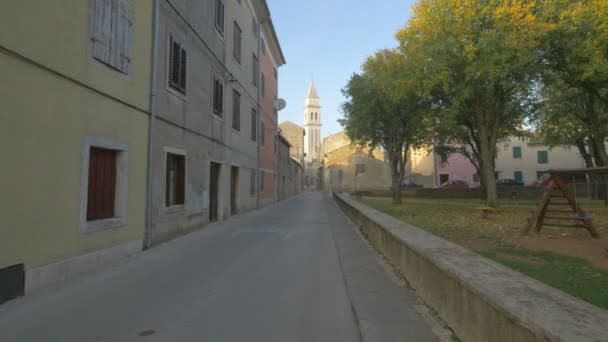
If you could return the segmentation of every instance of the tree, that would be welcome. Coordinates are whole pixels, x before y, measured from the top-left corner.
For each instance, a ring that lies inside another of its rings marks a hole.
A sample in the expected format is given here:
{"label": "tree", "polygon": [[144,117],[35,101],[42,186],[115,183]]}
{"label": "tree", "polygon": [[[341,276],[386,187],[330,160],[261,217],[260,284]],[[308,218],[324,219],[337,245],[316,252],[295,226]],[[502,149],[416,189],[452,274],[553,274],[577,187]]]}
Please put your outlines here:
{"label": "tree", "polygon": [[385,152],[389,161],[392,179],[393,203],[401,203],[401,183],[404,177],[407,154],[410,148],[419,146],[424,140],[425,136],[424,120],[425,104],[417,92],[419,88],[413,79],[408,76],[412,70],[412,66],[403,55],[393,49],[380,51],[366,60],[362,67],[362,73],[353,75],[343,90],[344,96],[348,99],[341,107],[344,118],[339,121],[345,128],[347,134],[354,143],[368,147],[372,150],[380,148]]}
{"label": "tree", "polygon": [[[552,142],[561,141],[577,145],[586,161],[587,166],[608,166],[608,154],[605,147],[605,143],[608,133],[608,48],[608,2],[604,0],[569,1],[565,0],[546,0],[541,15],[545,21],[554,25],[555,29],[551,31],[543,49],[543,61],[547,68],[543,75],[544,94],[539,123],[541,128]],[[589,160],[592,156],[594,163]],[[589,146],[588,152],[585,145]]]}
{"label": "tree", "polygon": [[538,74],[540,55],[538,51],[547,33],[553,28],[536,17],[536,2],[531,0],[494,0],[478,1],[420,0],[414,8],[412,18],[397,35],[402,53],[418,65],[425,92],[432,101],[435,131],[444,136],[438,140],[467,146],[480,171],[480,176],[485,186],[486,205],[493,207],[497,206],[497,193],[495,179],[496,146],[501,137],[515,131],[523,122]]}

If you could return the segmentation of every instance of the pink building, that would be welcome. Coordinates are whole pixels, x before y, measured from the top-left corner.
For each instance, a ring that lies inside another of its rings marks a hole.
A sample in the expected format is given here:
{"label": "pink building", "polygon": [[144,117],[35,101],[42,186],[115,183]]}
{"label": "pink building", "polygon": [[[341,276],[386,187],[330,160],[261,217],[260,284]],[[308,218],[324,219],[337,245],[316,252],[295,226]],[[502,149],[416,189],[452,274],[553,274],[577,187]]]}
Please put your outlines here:
{"label": "pink building", "polygon": [[260,114],[260,149],[259,158],[260,171],[259,202],[260,206],[265,206],[277,200],[278,165],[278,111],[275,105],[278,97],[278,68],[285,64],[285,59],[272,25],[262,25],[260,44]]}
{"label": "pink building", "polygon": [[477,172],[475,168],[467,158],[461,154],[452,154],[446,163],[441,163],[440,157],[433,153],[434,159],[435,159],[434,186],[438,186],[450,180],[461,180],[466,182],[471,186],[480,186],[476,175]]}

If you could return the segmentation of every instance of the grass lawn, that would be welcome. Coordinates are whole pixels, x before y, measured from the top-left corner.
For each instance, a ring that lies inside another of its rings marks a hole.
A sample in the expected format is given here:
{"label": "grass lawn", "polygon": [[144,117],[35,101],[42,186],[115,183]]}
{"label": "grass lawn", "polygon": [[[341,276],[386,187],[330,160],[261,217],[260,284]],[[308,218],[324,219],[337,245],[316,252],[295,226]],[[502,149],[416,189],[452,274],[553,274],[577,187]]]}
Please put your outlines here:
{"label": "grass lawn", "polygon": [[402,205],[394,205],[389,198],[367,198],[361,199],[364,203],[404,221],[464,246],[482,255],[536,279],[605,309],[608,309],[608,255],[603,254],[608,250],[608,229],[608,211],[601,201],[580,200],[580,204],[594,219],[594,223],[599,232],[603,236],[603,240],[591,239],[586,230],[564,227],[543,227],[542,235],[530,237],[519,237],[519,230],[525,223],[535,205],[535,201],[517,200],[503,200],[500,207],[501,211],[484,219],[479,211],[472,209],[480,205],[479,200],[457,199],[405,199]]}

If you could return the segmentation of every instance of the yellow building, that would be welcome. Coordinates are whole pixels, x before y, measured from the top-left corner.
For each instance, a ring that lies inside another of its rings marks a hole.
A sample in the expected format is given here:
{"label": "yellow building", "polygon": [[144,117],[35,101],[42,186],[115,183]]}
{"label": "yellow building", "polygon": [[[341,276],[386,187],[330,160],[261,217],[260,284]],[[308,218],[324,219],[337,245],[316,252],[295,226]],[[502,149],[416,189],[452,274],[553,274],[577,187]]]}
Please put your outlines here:
{"label": "yellow building", "polygon": [[370,148],[363,148],[352,143],[345,132],[340,132],[324,138],[321,148],[322,153],[324,157],[323,164],[323,173],[322,177],[324,190],[337,192],[348,191],[381,190],[391,183],[391,177],[389,164],[385,160],[384,153],[378,150],[370,151]]}
{"label": "yellow building", "polygon": [[[0,201],[0,283],[4,280],[19,284],[25,271],[25,288],[28,292],[141,250],[144,234],[148,127],[153,14],[152,1],[113,0],[69,1],[5,0],[0,11],[0,144],[4,147],[0,172],[0,188],[3,194]],[[0,293],[0,302],[10,295]]]}

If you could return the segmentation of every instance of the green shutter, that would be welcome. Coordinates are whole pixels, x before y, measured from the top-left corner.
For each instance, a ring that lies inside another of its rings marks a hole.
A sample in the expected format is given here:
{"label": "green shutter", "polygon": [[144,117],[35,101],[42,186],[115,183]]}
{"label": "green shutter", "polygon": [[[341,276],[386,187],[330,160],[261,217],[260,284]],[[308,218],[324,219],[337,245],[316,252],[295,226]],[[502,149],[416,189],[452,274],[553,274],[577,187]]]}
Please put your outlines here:
{"label": "green shutter", "polygon": [[522,158],[522,152],[521,147],[513,147],[513,158]]}
{"label": "green shutter", "polygon": [[547,164],[548,162],[548,151],[538,151],[538,163],[541,164]]}

